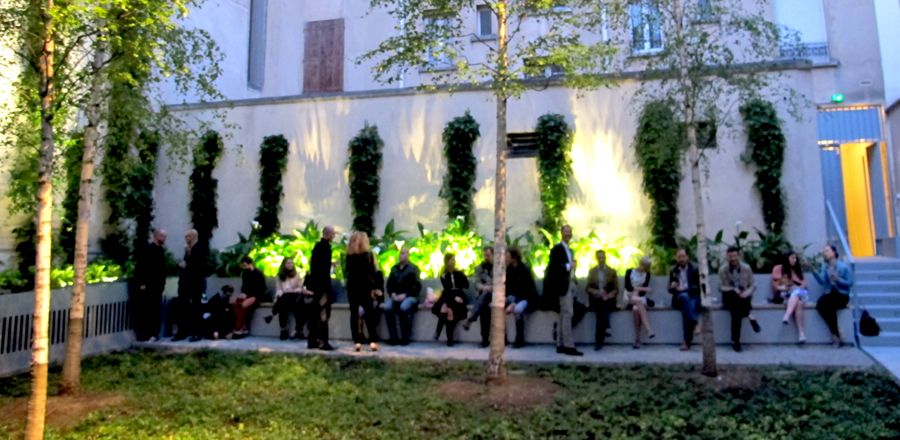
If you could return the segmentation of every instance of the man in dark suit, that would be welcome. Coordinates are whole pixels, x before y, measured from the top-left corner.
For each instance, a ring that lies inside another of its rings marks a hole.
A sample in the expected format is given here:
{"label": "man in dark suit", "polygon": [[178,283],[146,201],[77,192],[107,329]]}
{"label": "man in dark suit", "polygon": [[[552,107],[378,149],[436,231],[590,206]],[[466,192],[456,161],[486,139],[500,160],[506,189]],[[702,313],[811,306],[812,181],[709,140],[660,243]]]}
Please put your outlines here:
{"label": "man in dark suit", "polygon": [[322,237],[312,250],[310,261],[310,268],[305,281],[305,288],[313,293],[313,302],[306,308],[309,314],[307,320],[310,331],[307,343],[309,349],[331,350],[335,349],[328,342],[328,321],[330,317],[332,298],[331,272],[332,266],[332,252],[331,243],[335,234],[333,226],[326,226],[323,230]]}
{"label": "man in dark suit", "polygon": [[576,264],[573,254],[568,244],[572,237],[572,227],[566,224],[561,230],[562,241],[556,244],[551,251],[549,263],[547,267],[544,283],[544,294],[559,298],[560,309],[558,326],[559,334],[557,341],[557,353],[575,356],[584,355],[575,348],[572,330],[572,319],[574,311],[574,292],[572,286],[572,277]]}
{"label": "man in dark suit", "polygon": [[200,242],[197,230],[191,229],[186,232],[185,239],[185,252],[183,261],[179,264],[181,271],[178,286],[178,296],[179,310],[177,322],[178,330],[172,341],[178,341],[190,337],[191,342],[201,340],[200,331],[201,307],[202,297],[206,289],[206,279],[208,271],[209,252],[206,243]]}
{"label": "man in dark suit", "polygon": [[134,294],[132,307],[135,336],[138,341],[155,341],[159,335],[161,322],[161,303],[166,281],[166,256],[164,247],[167,235],[163,229],[155,229],[152,241],[139,250],[138,257],[135,268],[132,286],[136,289]]}
{"label": "man in dark suit", "polygon": [[681,312],[683,327],[683,341],[681,347],[682,351],[689,350],[693,340],[694,330],[698,322],[701,297],[701,291],[699,275],[699,271],[695,264],[691,263],[686,249],[681,248],[676,251],[676,264],[670,272],[669,281],[669,292],[673,295],[672,302],[672,307]]}

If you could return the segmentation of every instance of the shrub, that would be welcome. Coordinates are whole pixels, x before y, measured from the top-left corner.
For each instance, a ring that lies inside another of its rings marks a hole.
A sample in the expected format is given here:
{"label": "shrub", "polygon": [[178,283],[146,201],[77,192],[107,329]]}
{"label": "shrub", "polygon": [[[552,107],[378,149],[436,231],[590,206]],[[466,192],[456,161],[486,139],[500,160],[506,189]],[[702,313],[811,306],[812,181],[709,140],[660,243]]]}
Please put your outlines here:
{"label": "shrub", "polygon": [[651,211],[649,221],[652,245],[659,248],[656,253],[664,253],[665,248],[675,247],[678,225],[678,197],[682,176],[682,165],[683,145],[680,124],[676,121],[672,110],[665,102],[655,101],[646,104],[640,116],[634,145],[637,162],[642,171],[642,190],[651,201]]}
{"label": "shrub", "polygon": [[447,169],[439,196],[447,202],[448,221],[452,222],[458,218],[462,219],[463,226],[470,228],[474,225],[474,207],[473,196],[475,192],[475,184],[477,165],[477,161],[473,151],[474,144],[480,135],[479,125],[467,110],[464,116],[456,118],[449,122],[443,132],[444,155],[447,165]]}
{"label": "shrub", "polygon": [[261,237],[267,237],[279,231],[280,227],[279,215],[281,210],[281,201],[283,197],[283,174],[286,168],[289,143],[283,135],[277,135],[264,138],[260,151],[260,178],[259,183],[260,203],[255,220],[259,225],[256,231]]}
{"label": "shrub", "polygon": [[223,148],[222,141],[218,133],[209,130],[202,138],[200,143],[193,151],[194,168],[190,176],[191,199],[189,206],[193,227],[197,230],[200,242],[208,244],[214,229],[218,227],[217,198],[217,192],[218,180],[213,176],[213,172],[221,156]]}
{"label": "shrub", "polygon": [[538,224],[541,228],[552,231],[556,231],[560,229],[564,212],[567,205],[568,192],[570,180],[573,172],[570,154],[573,140],[572,132],[562,115],[556,114],[547,114],[540,117],[535,130],[537,135],[538,143],[538,168],[540,179],[540,194],[542,205],[542,216]]}
{"label": "shrub", "polygon": [[781,234],[784,229],[786,214],[783,191],[781,183],[786,141],[774,106],[769,102],[758,99],[754,99],[741,106],[740,110],[747,132],[747,150],[742,157],[745,163],[755,167],[755,187],[761,199],[762,205],[762,214],[767,230],[773,234]]}
{"label": "shrub", "polygon": [[371,237],[374,232],[374,216],[379,204],[380,172],[382,164],[382,156],[383,142],[378,133],[377,126],[366,124],[357,136],[352,139],[349,144],[349,157],[348,161],[350,194],[353,213],[353,230],[366,232]]}

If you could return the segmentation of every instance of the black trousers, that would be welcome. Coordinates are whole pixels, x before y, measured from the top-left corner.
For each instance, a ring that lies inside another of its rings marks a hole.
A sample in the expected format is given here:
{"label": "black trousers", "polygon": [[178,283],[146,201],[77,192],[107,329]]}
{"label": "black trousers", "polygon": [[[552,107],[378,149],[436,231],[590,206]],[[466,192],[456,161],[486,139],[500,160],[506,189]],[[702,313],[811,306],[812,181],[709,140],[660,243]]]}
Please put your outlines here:
{"label": "black trousers", "polygon": [[331,302],[329,297],[325,295],[315,297],[311,303],[304,305],[307,313],[307,321],[310,332],[307,339],[309,348],[313,349],[321,346],[328,345],[329,335],[328,323],[331,313]]}
{"label": "black trousers", "polygon": [[138,341],[145,341],[152,337],[158,337],[160,332],[161,322],[162,302],[162,298],[164,287],[148,286],[145,290],[135,289],[135,294],[133,295],[132,312],[135,336]]}
{"label": "black trousers", "polygon": [[190,294],[182,294],[177,297],[177,304],[175,316],[175,322],[177,326],[177,330],[176,334],[180,336],[200,336],[201,307],[201,303],[202,293],[192,293]]}
{"label": "black trousers", "polygon": [[748,317],[752,308],[751,304],[752,296],[747,298],[742,298],[734,292],[723,292],[723,307],[730,312],[731,318],[731,339],[733,343],[740,343],[741,330],[743,319]]}
{"label": "black trousers", "polygon": [[[372,298],[352,298],[350,301],[350,319],[352,340],[356,343],[364,344],[370,342],[378,342],[377,327],[378,322],[377,320],[380,316],[375,313]],[[360,317],[358,312],[361,307],[364,312],[363,320],[365,321],[366,329],[368,333],[368,338],[364,337],[359,331],[358,323]]]}
{"label": "black trousers", "polygon": [[606,330],[609,326],[609,321],[611,313],[617,309],[617,302],[616,298],[611,298],[608,300],[603,300],[599,298],[590,298],[590,310],[595,313],[596,317],[595,334],[595,345],[600,346],[604,345],[606,334]]}
{"label": "black trousers", "polygon": [[301,294],[294,292],[285,292],[278,298],[273,306],[272,314],[278,316],[281,331],[288,331],[289,317],[293,314],[295,321],[295,329],[298,334],[302,334],[304,325],[305,325],[307,316],[304,312],[304,302]]}
{"label": "black trousers", "polygon": [[849,301],[849,296],[841,293],[834,288],[832,291],[821,296],[817,302],[816,309],[826,323],[832,335],[839,336],[837,314],[838,310],[845,308]]}

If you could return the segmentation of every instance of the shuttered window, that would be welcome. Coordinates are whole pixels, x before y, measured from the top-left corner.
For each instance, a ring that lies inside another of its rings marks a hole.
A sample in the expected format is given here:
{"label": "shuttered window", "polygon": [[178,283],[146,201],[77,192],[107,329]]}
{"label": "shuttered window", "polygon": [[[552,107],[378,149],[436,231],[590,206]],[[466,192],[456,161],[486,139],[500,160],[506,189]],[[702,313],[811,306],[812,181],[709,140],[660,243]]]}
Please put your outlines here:
{"label": "shuttered window", "polygon": [[304,59],[304,70],[303,89],[304,93],[343,91],[344,61],[344,19],[329,20],[307,22],[305,30]]}

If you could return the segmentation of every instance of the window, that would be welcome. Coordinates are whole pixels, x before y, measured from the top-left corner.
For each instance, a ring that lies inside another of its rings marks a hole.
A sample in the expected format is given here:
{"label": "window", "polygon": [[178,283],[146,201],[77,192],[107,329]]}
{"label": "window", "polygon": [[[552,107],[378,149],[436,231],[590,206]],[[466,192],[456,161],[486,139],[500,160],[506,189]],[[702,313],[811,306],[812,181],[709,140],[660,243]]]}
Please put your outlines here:
{"label": "window", "polygon": [[643,1],[638,4],[631,5],[629,11],[632,33],[632,50],[634,54],[651,54],[663,50],[663,35],[660,14],[659,10],[648,1]]}
{"label": "window", "polygon": [[495,38],[494,25],[493,27],[494,19],[494,13],[488,5],[479,5],[476,10],[477,24],[477,28],[476,37],[483,39]]}
{"label": "window", "polygon": [[250,13],[250,26],[248,51],[248,86],[257,90],[261,90],[263,86],[265,73],[267,4],[268,0],[251,0]]}
{"label": "window", "polygon": [[343,90],[344,34],[344,19],[334,19],[335,20],[314,21],[306,23],[304,42],[304,68],[303,89],[304,93],[317,92],[337,92]]}
{"label": "window", "polygon": [[701,22],[711,22],[716,20],[715,15],[712,3],[712,0],[697,0],[697,20]]}
{"label": "window", "polygon": [[[448,44],[446,37],[444,37],[435,42],[426,49],[427,51],[426,57],[429,64],[432,68],[449,68],[451,65],[450,55],[445,51]],[[449,19],[444,16],[426,13],[425,26],[436,29],[439,33],[445,33],[449,25]]]}

